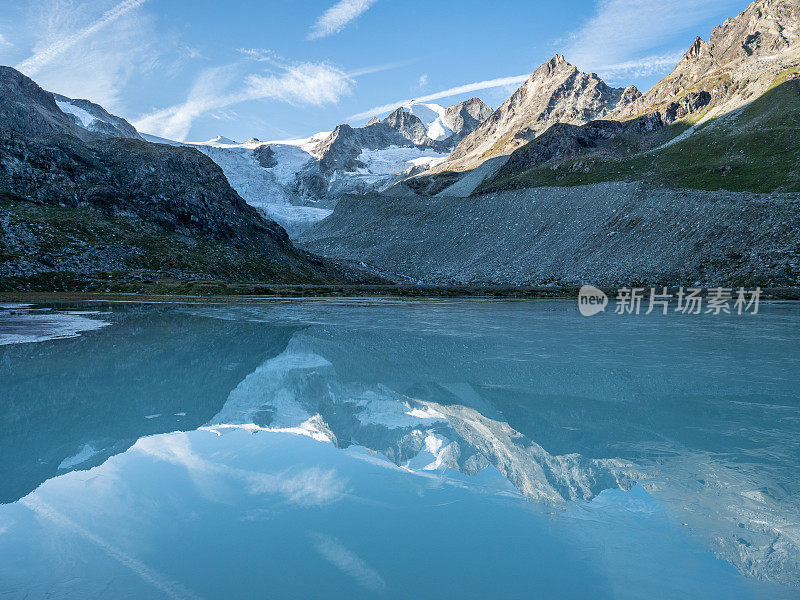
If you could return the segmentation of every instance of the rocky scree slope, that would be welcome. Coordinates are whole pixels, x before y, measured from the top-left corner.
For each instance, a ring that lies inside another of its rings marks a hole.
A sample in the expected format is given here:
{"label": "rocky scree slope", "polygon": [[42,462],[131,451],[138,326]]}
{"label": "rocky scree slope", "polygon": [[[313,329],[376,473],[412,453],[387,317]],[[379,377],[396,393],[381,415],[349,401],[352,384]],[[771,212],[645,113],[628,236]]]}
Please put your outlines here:
{"label": "rocky scree slope", "polygon": [[[36,278],[43,282],[59,279],[59,273],[68,279],[95,277],[112,271],[124,276],[226,278],[232,269],[242,278],[281,282],[314,282],[343,281],[355,274],[294,247],[281,227],[257,214],[228,184],[219,167],[195,149],[147,143],[138,139],[109,137],[107,133],[86,129],[59,108],[54,96],[11,67],[1,67],[0,72],[0,193],[2,238],[0,276],[10,285],[22,286]],[[158,268],[157,261],[148,260],[154,238],[160,239],[159,250],[169,254],[178,245],[186,252],[176,252],[166,273]],[[60,219],[60,210],[69,207],[74,218],[88,215],[97,227],[89,230]],[[205,248],[221,250],[226,259],[215,265],[214,260],[196,255]],[[129,227],[121,229],[119,219],[125,219]],[[102,231],[109,237],[97,239]]]}
{"label": "rocky scree slope", "polygon": [[342,259],[361,260],[386,278],[435,284],[566,285],[592,284],[613,287],[621,285],[728,285],[797,286],[800,281],[800,194],[763,194],[677,190],[638,183],[599,183],[579,188],[553,187],[497,192],[469,198],[371,195],[343,197],[333,215],[302,235],[297,242],[314,252]]}

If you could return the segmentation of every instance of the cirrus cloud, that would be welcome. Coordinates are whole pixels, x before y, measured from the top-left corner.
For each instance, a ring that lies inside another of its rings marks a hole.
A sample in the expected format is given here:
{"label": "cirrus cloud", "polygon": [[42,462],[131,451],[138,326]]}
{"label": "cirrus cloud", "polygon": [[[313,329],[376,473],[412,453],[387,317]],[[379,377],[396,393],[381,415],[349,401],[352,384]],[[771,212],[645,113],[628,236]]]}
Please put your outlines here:
{"label": "cirrus cloud", "polygon": [[133,123],[138,130],[183,142],[190,132],[193,122],[202,115],[227,108],[234,105],[256,100],[275,100],[298,106],[319,106],[335,103],[341,98],[351,93],[355,83],[351,76],[340,69],[326,63],[304,63],[277,66],[277,72],[272,73],[247,75],[237,88],[231,90],[237,69],[236,65],[208,69],[199,76],[184,102],[144,115]]}
{"label": "cirrus cloud", "polygon": [[341,31],[347,25],[369,9],[377,0],[340,0],[319,17],[311,28],[311,29],[306,39],[313,40],[318,39],[332,35]]}
{"label": "cirrus cloud", "polygon": [[677,36],[693,35],[702,24],[718,15],[724,15],[742,5],[741,0],[599,0],[595,14],[568,38],[564,54],[568,60],[584,71],[592,70],[610,78],[625,76],[635,76],[642,72],[649,74],[669,71],[675,65],[674,58],[681,55],[680,48],[670,48]]}
{"label": "cirrus cloud", "polygon": [[96,34],[104,28],[144,4],[148,0],[126,0],[108,10],[97,19],[79,30],[71,32],[62,32],[63,34],[50,40],[44,40],[44,44],[35,51],[33,55],[21,62],[16,68],[21,71],[31,76],[35,75],[56,59],[78,45]]}

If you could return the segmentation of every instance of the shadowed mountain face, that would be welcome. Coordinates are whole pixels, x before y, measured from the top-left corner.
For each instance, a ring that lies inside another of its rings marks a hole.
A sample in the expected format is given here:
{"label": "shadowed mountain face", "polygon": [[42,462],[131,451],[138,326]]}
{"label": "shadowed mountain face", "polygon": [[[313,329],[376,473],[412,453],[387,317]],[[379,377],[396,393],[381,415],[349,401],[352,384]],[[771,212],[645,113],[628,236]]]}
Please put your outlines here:
{"label": "shadowed mountain face", "polygon": [[[33,277],[83,276],[96,277],[117,271],[142,277],[167,276],[227,279],[233,272],[238,279],[308,282],[344,281],[351,275],[331,264],[294,248],[284,230],[249,206],[229,185],[220,167],[194,148],[153,144],[131,137],[109,137],[128,131],[124,121],[112,117],[96,105],[53,96],[14,69],[2,66],[0,75],[0,209],[4,212],[0,276],[12,281],[8,286],[23,285]],[[146,256],[156,245],[189,246],[182,235],[196,238],[193,247],[175,253],[178,257],[170,271],[162,271]],[[46,241],[41,235],[30,235],[27,203],[55,208],[39,210],[38,216],[51,231]],[[70,228],[58,220],[60,206],[87,212]],[[82,220],[98,222],[84,235],[80,230]],[[102,117],[115,125],[92,127]],[[204,247],[222,259],[203,255]],[[109,234],[105,239],[95,239],[103,230]],[[78,116],[88,114],[85,124]]]}

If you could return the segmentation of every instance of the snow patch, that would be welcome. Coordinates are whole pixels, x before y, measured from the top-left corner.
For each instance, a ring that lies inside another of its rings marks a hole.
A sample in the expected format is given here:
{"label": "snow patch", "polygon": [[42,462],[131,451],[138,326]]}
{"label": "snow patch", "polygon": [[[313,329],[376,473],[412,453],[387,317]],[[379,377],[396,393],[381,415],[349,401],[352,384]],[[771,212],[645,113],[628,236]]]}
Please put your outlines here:
{"label": "snow patch", "polygon": [[98,120],[97,118],[85,110],[68,102],[60,101],[57,100],[56,103],[60,110],[65,113],[77,117],[81,124],[85,129],[89,129],[94,122]]}
{"label": "snow patch", "polygon": [[364,149],[357,159],[367,166],[357,170],[354,174],[363,175],[395,176],[412,167],[436,165],[443,162],[449,154],[437,152],[431,149],[426,149],[392,146],[386,149],[372,150]]}

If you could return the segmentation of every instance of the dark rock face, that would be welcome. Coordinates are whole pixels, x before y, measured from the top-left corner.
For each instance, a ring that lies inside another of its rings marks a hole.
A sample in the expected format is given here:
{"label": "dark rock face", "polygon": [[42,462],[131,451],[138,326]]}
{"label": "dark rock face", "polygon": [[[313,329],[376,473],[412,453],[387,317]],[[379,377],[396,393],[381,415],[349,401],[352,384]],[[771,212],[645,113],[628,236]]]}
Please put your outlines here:
{"label": "dark rock face", "polygon": [[0,66],[0,127],[28,137],[43,137],[69,135],[85,140],[95,139],[97,136],[79,126],[59,109],[52,94],[39,87],[34,81],[10,67]]}
{"label": "dark rock face", "polygon": [[208,236],[230,247],[255,252],[258,259],[273,263],[286,281],[295,273],[300,281],[342,281],[350,277],[337,267],[296,249],[281,226],[262,216],[231,188],[222,171],[212,160],[193,148],[155,144],[124,137],[113,137],[98,131],[89,131],[79,126],[59,109],[53,95],[43,90],[31,80],[13,69],[3,68],[0,72],[0,196],[20,201],[67,207],[89,206],[99,208],[107,214],[132,215],[165,231],[188,236]]}
{"label": "dark rock face", "polygon": [[491,116],[493,112],[491,108],[478,98],[473,98],[446,108],[446,114],[447,120],[454,133],[454,137],[453,142],[457,142],[473,131],[484,121]]}
{"label": "dark rock face", "polygon": [[[273,150],[270,146],[258,146],[253,152],[256,159],[261,166],[265,168],[271,168],[277,165],[278,163]],[[254,138],[251,138],[257,142],[259,141]]]}

